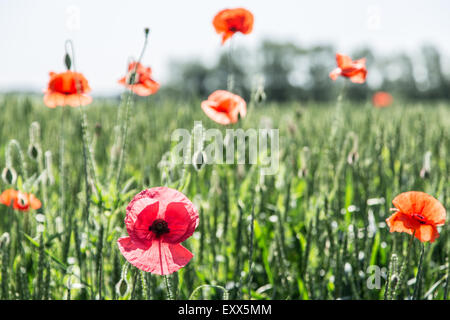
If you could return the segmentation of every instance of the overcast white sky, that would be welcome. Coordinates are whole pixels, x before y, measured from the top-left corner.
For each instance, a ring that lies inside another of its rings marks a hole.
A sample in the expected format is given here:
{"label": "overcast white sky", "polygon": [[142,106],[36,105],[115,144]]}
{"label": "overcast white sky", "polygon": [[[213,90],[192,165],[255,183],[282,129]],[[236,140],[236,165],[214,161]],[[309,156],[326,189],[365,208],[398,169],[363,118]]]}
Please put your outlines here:
{"label": "overcast white sky", "polygon": [[63,60],[65,39],[71,38],[75,43],[77,67],[88,79],[95,95],[122,91],[116,80],[122,76],[129,55],[138,55],[143,42],[143,27],[150,27],[151,31],[149,47],[142,62],[152,66],[154,78],[163,84],[168,76],[168,63],[173,58],[199,57],[210,63],[223,48],[211,22],[216,12],[224,8],[241,6],[253,11],[255,18],[253,34],[247,36],[237,35],[235,45],[253,47],[265,38],[294,41],[300,44],[333,43],[340,52],[347,52],[366,43],[382,54],[405,50],[414,54],[424,42],[436,45],[445,56],[450,56],[450,1],[446,0],[340,0],[317,0],[313,1],[285,0],[227,0],[129,0],[125,1],[89,0],[0,0],[0,91],[20,88],[42,90],[46,86],[49,71],[64,71]]}

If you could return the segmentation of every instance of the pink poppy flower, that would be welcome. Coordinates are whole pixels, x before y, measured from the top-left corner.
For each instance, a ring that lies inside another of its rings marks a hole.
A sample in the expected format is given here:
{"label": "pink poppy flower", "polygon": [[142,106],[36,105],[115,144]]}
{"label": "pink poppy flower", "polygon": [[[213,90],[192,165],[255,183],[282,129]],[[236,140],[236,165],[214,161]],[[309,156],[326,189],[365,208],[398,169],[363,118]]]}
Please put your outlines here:
{"label": "pink poppy flower", "polygon": [[165,187],[155,187],[141,192],[134,197],[127,207],[125,222],[129,237],[123,237],[118,240],[119,249],[125,258],[134,266],[144,271],[160,275],[168,275],[187,265],[194,255],[180,244],[192,235],[199,222],[198,212],[190,200],[179,191]]}

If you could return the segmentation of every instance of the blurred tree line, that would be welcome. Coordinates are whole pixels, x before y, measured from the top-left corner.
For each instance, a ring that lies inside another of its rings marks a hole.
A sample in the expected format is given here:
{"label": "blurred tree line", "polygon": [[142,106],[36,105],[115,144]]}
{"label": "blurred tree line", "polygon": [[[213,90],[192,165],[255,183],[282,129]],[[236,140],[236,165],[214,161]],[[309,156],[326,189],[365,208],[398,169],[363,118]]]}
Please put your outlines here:
{"label": "blurred tree line", "polygon": [[302,47],[290,42],[278,42],[266,40],[253,52],[240,47],[231,49],[224,45],[221,54],[213,66],[206,65],[199,60],[173,61],[170,66],[170,81],[163,90],[172,95],[199,97],[206,97],[216,89],[227,89],[231,72],[233,83],[233,91],[248,99],[252,90],[264,79],[264,89],[268,100],[279,101],[299,100],[304,101],[312,100],[322,102],[334,100],[346,81],[346,97],[355,101],[368,99],[375,91],[383,90],[406,100],[435,100],[450,99],[450,75],[444,73],[439,52],[433,45],[423,45],[418,56],[411,56],[405,53],[401,53],[387,57],[375,56],[373,49],[366,47],[352,52],[342,53],[350,55],[355,60],[366,56],[368,73],[367,81],[363,84],[353,84],[340,78],[335,84],[328,76],[330,71],[336,67],[335,56],[336,50],[330,45],[319,45],[311,47]]}

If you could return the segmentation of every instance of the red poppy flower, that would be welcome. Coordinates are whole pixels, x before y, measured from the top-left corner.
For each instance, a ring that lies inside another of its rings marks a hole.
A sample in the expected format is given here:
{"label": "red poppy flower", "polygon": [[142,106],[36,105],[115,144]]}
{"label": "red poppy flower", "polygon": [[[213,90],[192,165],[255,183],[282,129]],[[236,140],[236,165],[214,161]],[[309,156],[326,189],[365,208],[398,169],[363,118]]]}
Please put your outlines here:
{"label": "red poppy flower", "polygon": [[242,119],[246,114],[246,103],[243,98],[237,95],[227,91],[223,90],[217,90],[210,95],[207,100],[206,100],[201,103],[201,107],[207,116],[217,123],[225,125],[235,123],[239,120],[239,115]]}
{"label": "red poppy flower", "polygon": [[349,78],[351,82],[358,83],[364,83],[366,78],[367,72],[365,65],[366,59],[364,58],[353,61],[350,57],[337,53],[336,58],[338,68],[334,69],[329,75],[331,79],[336,80],[339,76],[343,76]]}
{"label": "red poppy flower", "polygon": [[389,93],[381,91],[379,91],[374,94],[372,98],[373,105],[378,108],[382,108],[387,107],[392,104],[393,98]]}
{"label": "red poppy flower", "polygon": [[30,208],[34,210],[40,209],[42,205],[40,200],[36,198],[33,194],[29,194],[18,191],[12,189],[8,189],[3,192],[0,196],[0,203],[10,207],[12,203],[14,209],[22,211],[28,211]]}
{"label": "red poppy flower", "polygon": [[405,232],[409,234],[414,234],[421,242],[433,241],[440,236],[436,227],[445,223],[446,217],[446,210],[438,200],[424,192],[410,191],[401,194],[394,198],[393,203],[397,210],[397,211],[386,220],[387,224],[390,228],[390,232]]}
{"label": "red poppy flower", "polygon": [[236,32],[240,32],[244,34],[248,34],[252,32],[254,18],[251,12],[243,8],[237,8],[235,9],[226,9],[222,10],[215,16],[213,20],[213,24],[215,29],[218,34],[222,34],[222,44],[224,44],[226,40],[232,37]]}
{"label": "red poppy flower", "polygon": [[70,71],[68,71],[61,73],[49,72],[50,78],[48,85],[48,89],[45,91],[44,102],[48,107],[53,108],[57,106],[64,106],[68,105],[72,107],[76,107],[82,105],[86,105],[92,103],[92,97],[85,95],[92,90],[83,74]]}
{"label": "red poppy flower", "polygon": [[170,274],[185,266],[193,257],[192,253],[180,244],[192,235],[199,222],[198,212],[189,199],[177,190],[165,187],[156,187],[139,192],[128,205],[125,223],[129,237],[118,238],[118,245],[122,254],[131,264],[144,271],[162,275]]}
{"label": "red poppy flower", "polygon": [[[145,67],[138,62],[136,67],[136,62],[131,62],[128,67],[128,73],[126,77],[121,78],[118,82],[123,85],[132,90],[136,94],[140,96],[148,96],[155,93],[159,90],[160,84],[152,79],[151,76],[152,72],[150,67]],[[135,75],[133,70],[136,68]]]}

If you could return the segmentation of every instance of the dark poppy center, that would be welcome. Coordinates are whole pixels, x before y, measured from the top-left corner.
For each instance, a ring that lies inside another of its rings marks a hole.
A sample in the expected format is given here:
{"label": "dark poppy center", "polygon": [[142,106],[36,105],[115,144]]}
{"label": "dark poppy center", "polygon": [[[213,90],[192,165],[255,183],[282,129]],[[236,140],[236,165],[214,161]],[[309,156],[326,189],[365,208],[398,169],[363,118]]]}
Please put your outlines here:
{"label": "dark poppy center", "polygon": [[413,214],[413,217],[421,224],[426,224],[426,218],[423,216],[419,214]]}
{"label": "dark poppy center", "polygon": [[162,219],[156,219],[149,228],[149,231],[151,231],[155,233],[157,237],[159,237],[164,234],[167,233],[169,233],[170,230],[169,230],[167,222]]}
{"label": "dark poppy center", "polygon": [[24,208],[28,205],[27,200],[23,195],[19,194],[18,197],[17,202],[19,207]]}

